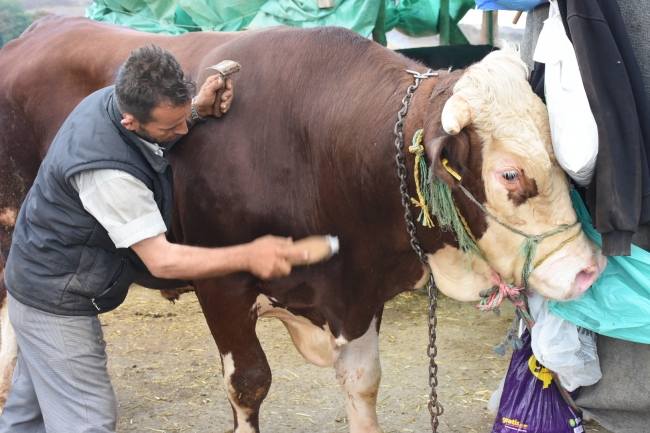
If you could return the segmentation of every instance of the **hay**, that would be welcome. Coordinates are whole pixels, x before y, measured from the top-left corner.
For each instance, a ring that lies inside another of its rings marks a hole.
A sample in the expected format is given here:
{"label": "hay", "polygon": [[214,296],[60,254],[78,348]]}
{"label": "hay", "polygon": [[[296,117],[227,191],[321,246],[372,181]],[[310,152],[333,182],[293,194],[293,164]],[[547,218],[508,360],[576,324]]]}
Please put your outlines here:
{"label": "hay", "polygon": [[[174,306],[161,298],[157,292],[135,287],[121,308],[101,316],[109,352],[109,369],[118,398],[119,408],[118,433],[140,433],[144,431],[187,432],[225,432],[232,429],[232,412],[224,391],[221,365],[217,349],[203,317],[195,295],[186,293]],[[492,390],[496,389],[507,367],[508,359],[495,356],[491,350],[509,326],[510,305],[501,317],[477,312],[472,304],[463,304],[441,296],[438,309],[439,397],[445,407],[445,413],[440,419],[440,432],[489,432],[495,416],[486,410],[486,401]],[[257,332],[273,372],[273,385],[262,407],[261,424],[263,431],[275,433],[298,432],[332,433],[349,429],[345,408],[333,370],[309,365],[296,351],[283,325],[275,319],[260,319]],[[379,421],[385,432],[430,431],[428,404],[426,297],[416,293],[404,293],[386,305],[381,326],[380,341],[382,376],[377,405]],[[595,431],[587,425],[586,432]]]}

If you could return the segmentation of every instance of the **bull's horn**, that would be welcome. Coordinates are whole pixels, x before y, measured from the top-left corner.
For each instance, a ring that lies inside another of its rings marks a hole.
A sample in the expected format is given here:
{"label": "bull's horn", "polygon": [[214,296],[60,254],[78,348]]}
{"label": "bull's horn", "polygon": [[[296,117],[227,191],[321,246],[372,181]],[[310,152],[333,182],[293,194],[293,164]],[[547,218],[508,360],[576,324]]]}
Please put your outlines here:
{"label": "bull's horn", "polygon": [[449,135],[456,135],[466,126],[472,122],[472,117],[469,104],[461,97],[457,95],[453,95],[446,102],[441,115],[441,120],[443,128]]}

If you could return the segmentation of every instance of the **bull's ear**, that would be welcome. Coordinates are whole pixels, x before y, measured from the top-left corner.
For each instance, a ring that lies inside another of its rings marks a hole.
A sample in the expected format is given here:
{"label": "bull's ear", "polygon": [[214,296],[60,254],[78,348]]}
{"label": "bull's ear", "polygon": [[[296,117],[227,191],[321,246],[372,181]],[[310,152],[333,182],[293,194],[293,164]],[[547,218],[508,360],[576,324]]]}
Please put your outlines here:
{"label": "bull's ear", "polygon": [[[433,174],[439,178],[449,186],[455,188],[459,181],[455,177],[450,171],[452,171],[462,178],[469,173],[470,136],[466,130],[461,130],[457,135],[443,135],[438,137],[427,145],[427,153],[431,158],[433,170]],[[443,160],[447,161],[447,166],[449,170],[443,165]]]}

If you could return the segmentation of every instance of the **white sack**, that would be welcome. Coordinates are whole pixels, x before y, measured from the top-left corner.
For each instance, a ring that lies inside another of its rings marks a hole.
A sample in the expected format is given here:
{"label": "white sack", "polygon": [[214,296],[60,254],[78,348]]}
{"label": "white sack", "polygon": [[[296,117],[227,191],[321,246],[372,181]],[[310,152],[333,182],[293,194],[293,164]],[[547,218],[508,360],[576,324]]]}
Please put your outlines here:
{"label": "white sack", "polygon": [[581,186],[587,186],[594,174],[598,147],[598,132],[596,123],[588,101],[579,69],[573,45],[566,35],[556,0],[550,0],[549,18],[545,21],[532,59],[545,65],[545,94],[550,124],[553,148],[559,165]]}

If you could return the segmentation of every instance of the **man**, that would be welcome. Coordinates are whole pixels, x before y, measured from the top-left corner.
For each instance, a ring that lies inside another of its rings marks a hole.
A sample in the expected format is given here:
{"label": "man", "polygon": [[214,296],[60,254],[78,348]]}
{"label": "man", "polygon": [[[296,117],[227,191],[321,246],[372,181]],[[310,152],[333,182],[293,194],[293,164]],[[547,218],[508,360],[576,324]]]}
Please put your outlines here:
{"label": "man", "polygon": [[[117,404],[106,366],[107,359],[101,326],[97,314],[115,309],[125,299],[129,286],[146,267],[155,277],[191,280],[245,271],[266,279],[289,274],[292,260],[306,259],[307,252],[291,247],[291,240],[268,236],[243,245],[212,249],[170,244],[164,236],[171,223],[173,196],[171,168],[163,156],[176,141],[187,132],[189,125],[211,115],[219,117],[229,109],[233,96],[232,83],[217,76],[209,77],[193,100],[195,86],[170,53],[153,45],[134,50],[119,72],[115,85],[98,91],[83,100],[70,115],[55,138],[21,209],[14,231],[14,239],[5,270],[10,319],[18,340],[18,358],[10,393],[0,420],[0,433],[41,432],[115,432]],[[217,100],[221,88],[224,94]]]}

